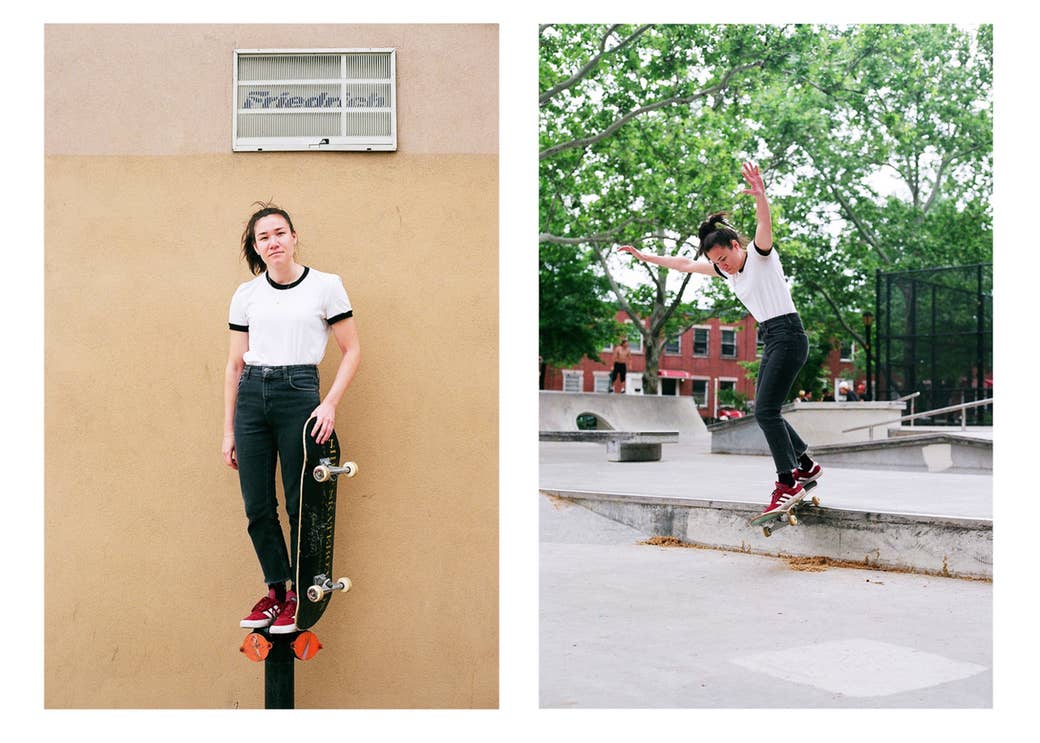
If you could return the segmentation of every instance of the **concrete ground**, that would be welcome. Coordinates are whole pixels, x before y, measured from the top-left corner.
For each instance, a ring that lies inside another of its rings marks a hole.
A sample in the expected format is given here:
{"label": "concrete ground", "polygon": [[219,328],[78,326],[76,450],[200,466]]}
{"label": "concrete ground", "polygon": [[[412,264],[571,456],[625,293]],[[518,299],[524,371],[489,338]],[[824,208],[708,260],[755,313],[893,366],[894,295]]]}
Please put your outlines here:
{"label": "concrete ground", "polygon": [[[675,444],[663,446],[661,462],[606,462],[605,446],[599,444],[542,442],[539,446],[539,486],[548,489],[596,491],[768,504],[775,476],[771,458],[767,456],[711,454],[704,445]],[[826,469],[817,491],[826,506],[891,513],[926,514],[953,517],[992,518],[992,474],[956,474],[830,467]]]}
{"label": "concrete ground", "polygon": [[[540,495],[540,705],[552,708],[795,708],[807,707],[928,708],[983,708],[992,706],[992,587],[991,583],[899,573],[837,568],[816,572],[793,569],[784,559],[706,549],[656,547],[637,544],[648,536],[566,501]],[[667,462],[608,464],[599,445],[541,444],[541,487],[594,489],[753,501],[768,498],[769,461],[765,458],[716,455],[665,448]],[[831,469],[827,476],[827,503],[834,506],[987,518],[992,511],[990,476],[872,472]],[[742,484],[763,481],[766,488],[749,489]]]}

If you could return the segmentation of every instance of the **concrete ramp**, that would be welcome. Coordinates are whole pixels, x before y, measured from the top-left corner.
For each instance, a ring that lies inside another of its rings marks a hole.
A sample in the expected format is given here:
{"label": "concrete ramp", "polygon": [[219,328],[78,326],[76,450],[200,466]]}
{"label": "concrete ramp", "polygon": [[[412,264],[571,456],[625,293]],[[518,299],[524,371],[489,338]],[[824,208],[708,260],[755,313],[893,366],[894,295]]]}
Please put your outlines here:
{"label": "concrete ramp", "polygon": [[539,431],[578,431],[577,417],[587,413],[596,416],[599,429],[625,431],[678,431],[682,440],[688,443],[696,439],[708,441],[707,429],[695,406],[693,399],[688,397],[631,394],[577,393],[550,391],[540,391]]}
{"label": "concrete ramp", "polygon": [[[870,440],[870,430],[862,428],[852,431],[847,429],[868,425],[881,424],[899,417],[905,404],[897,401],[853,402],[830,402],[808,403],[798,401],[783,406],[781,410],[783,416],[811,448],[818,445],[845,444]],[[769,455],[769,448],[756,420],[751,416],[709,426],[712,452],[724,454],[746,454]]]}
{"label": "concrete ramp", "polygon": [[992,441],[970,436],[946,433],[925,433],[913,436],[902,433],[894,438],[843,445],[813,446],[810,450],[812,456],[825,466],[832,466],[874,469],[961,473],[992,473]]}

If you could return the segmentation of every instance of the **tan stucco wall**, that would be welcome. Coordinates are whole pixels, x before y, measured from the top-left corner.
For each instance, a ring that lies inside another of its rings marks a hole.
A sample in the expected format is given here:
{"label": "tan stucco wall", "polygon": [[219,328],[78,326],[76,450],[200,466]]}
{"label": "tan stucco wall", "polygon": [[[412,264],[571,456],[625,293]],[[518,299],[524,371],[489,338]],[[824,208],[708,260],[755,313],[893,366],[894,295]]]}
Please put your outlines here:
{"label": "tan stucco wall", "polygon": [[341,48],[397,48],[399,152],[411,154],[498,153],[498,33],[495,25],[368,25],[97,25],[48,25],[46,31],[45,144],[48,154],[164,155],[229,152],[230,148],[233,55],[234,49]]}
{"label": "tan stucco wall", "polygon": [[[245,525],[236,473],[224,466],[220,454],[228,302],[236,285],[250,278],[237,243],[253,201],[271,198],[291,212],[299,235],[302,262],[342,276],[355,308],[362,349],[362,367],[338,410],[337,431],[361,474],[340,485],[335,575],[350,575],[355,589],[337,596],[316,630],[325,650],[296,668],[297,707],[494,707],[498,698],[498,385],[497,29],[493,26],[256,27],[236,26],[131,27],[49,26],[46,31],[45,372],[45,704],[49,707],[263,707],[263,669],[237,652],[246,632],[236,624],[264,589]],[[231,50],[264,47],[398,47],[400,150],[395,153],[230,153]],[[101,100],[129,88],[163,90],[138,104],[70,106],[84,86]],[[481,58],[480,68],[459,76],[451,48]],[[332,342],[321,370],[325,390],[340,358]],[[448,80],[452,87],[441,99],[429,90]],[[162,48],[154,64],[143,52]]]}

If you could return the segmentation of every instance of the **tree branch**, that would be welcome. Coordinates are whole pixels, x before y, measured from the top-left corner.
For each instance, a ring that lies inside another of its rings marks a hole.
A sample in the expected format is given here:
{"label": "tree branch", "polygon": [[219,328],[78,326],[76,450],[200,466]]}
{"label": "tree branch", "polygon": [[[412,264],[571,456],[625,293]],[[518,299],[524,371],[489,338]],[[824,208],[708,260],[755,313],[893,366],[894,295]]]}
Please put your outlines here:
{"label": "tree branch", "polygon": [[607,41],[620,24],[616,24],[609,27],[600,41],[598,53],[573,75],[550,89],[539,96],[539,106],[544,105],[559,93],[571,87],[585,78],[597,66],[604,56],[614,53],[630,43],[653,26],[647,25],[642,26],[610,50],[605,49]]}
{"label": "tree branch", "polygon": [[628,302],[610,271],[605,259],[600,250],[593,246],[593,252],[605,274],[622,310],[629,316],[635,326],[639,329],[641,336],[648,340],[651,338],[647,329],[642,323],[640,318]]}
{"label": "tree branch", "polygon": [[579,245],[589,243],[613,242],[615,239],[615,233],[602,233],[586,236],[574,238],[566,238],[543,232],[538,235],[539,243],[547,243],[561,245]]}
{"label": "tree branch", "polygon": [[[619,234],[631,224],[646,223],[650,222],[645,218],[634,216],[624,221],[607,231],[597,233],[587,236],[572,238],[558,236],[547,232],[540,232],[538,238],[540,243],[546,243],[564,245],[577,245],[587,243],[615,242]],[[643,242],[654,237],[654,235],[647,235],[632,242]]]}
{"label": "tree branch", "polygon": [[947,168],[953,160],[953,155],[948,155],[943,157],[938,168],[932,190],[921,209],[917,221],[921,222],[932,206],[940,191],[943,178]]}
{"label": "tree branch", "polygon": [[759,61],[745,65],[741,65],[729,70],[718,84],[686,96],[674,96],[636,109],[618,118],[602,131],[597,134],[561,143],[548,148],[539,154],[539,159],[543,160],[566,150],[587,147],[608,137],[629,121],[643,114],[672,105],[685,104],[720,92],[726,89],[734,76],[745,71],[763,66],[763,62]]}
{"label": "tree branch", "polygon": [[823,286],[815,282],[807,281],[806,284],[813,292],[823,296],[827,303],[832,309],[836,318],[841,325],[853,338],[859,345],[864,345],[864,340],[861,334],[851,327],[847,322],[841,309]]}
{"label": "tree branch", "polygon": [[688,284],[692,277],[692,273],[686,272],[683,281],[671,305],[666,308],[659,320],[652,329],[655,332],[665,326],[676,310],[681,303],[682,297]]}

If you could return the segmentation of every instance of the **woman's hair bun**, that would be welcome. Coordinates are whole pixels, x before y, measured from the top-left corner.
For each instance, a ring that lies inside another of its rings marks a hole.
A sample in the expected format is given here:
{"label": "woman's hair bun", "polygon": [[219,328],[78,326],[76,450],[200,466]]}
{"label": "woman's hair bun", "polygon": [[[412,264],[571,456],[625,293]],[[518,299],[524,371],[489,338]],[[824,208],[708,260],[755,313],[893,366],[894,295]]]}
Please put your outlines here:
{"label": "woman's hair bun", "polygon": [[729,216],[728,212],[720,211],[707,216],[698,228],[698,237],[701,242],[711,233],[720,229],[726,229],[735,230],[725,219]]}

